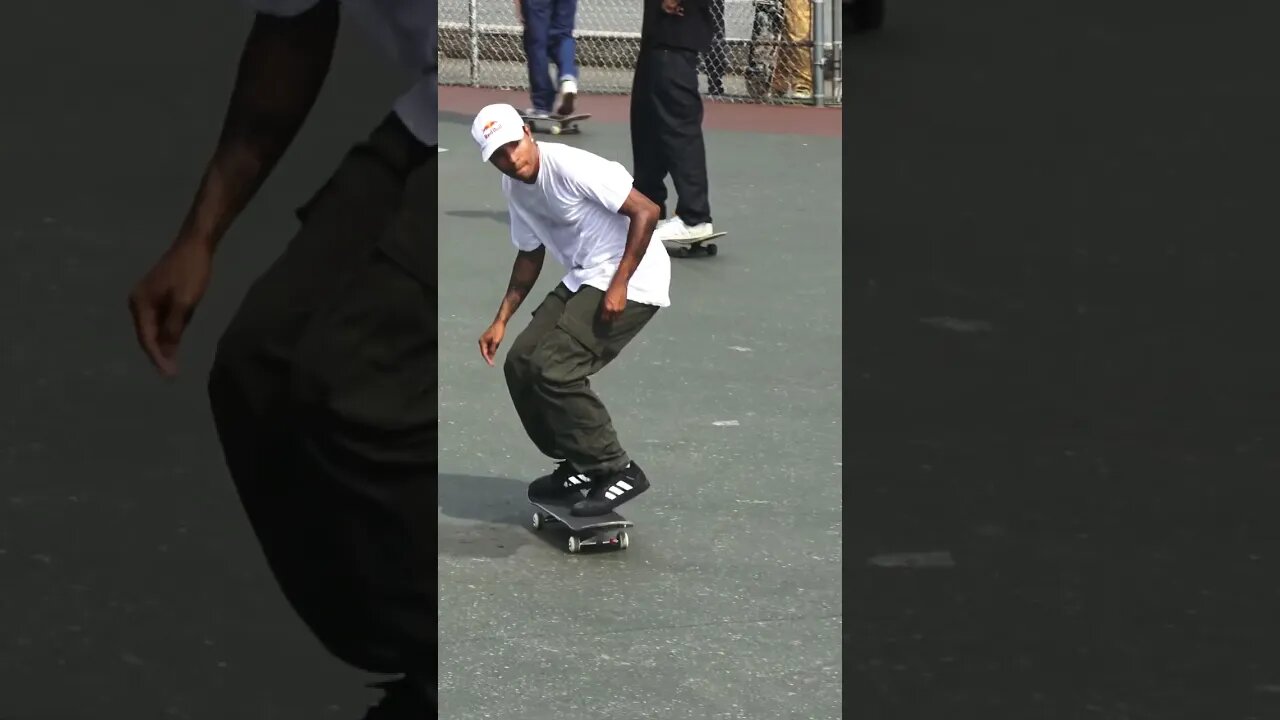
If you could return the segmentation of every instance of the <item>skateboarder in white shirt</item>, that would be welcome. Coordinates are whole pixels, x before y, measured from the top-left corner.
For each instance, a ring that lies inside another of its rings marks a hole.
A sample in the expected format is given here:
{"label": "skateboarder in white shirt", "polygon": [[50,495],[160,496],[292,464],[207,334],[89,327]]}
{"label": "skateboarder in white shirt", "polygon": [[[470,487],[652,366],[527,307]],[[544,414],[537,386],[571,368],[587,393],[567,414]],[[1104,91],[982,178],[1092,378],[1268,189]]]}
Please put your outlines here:
{"label": "skateboarder in white shirt", "polygon": [[559,461],[557,469],[530,484],[529,497],[538,500],[571,500],[584,489],[588,495],[571,506],[574,516],[603,515],[648,489],[648,478],[620,445],[606,408],[590,388],[588,378],[610,363],[660,309],[669,306],[670,258],[653,236],[660,208],[634,189],[631,175],[619,164],[566,144],[535,142],[514,107],[499,103],[480,110],[471,129],[483,159],[503,171],[502,188],[509,207],[512,241],[518,251],[508,287],[492,324],[478,340],[483,358],[492,366],[508,322],[538,279],[547,251],[569,271],[535,311],[532,321],[512,344],[503,367],[512,401],[531,440],[547,456]]}

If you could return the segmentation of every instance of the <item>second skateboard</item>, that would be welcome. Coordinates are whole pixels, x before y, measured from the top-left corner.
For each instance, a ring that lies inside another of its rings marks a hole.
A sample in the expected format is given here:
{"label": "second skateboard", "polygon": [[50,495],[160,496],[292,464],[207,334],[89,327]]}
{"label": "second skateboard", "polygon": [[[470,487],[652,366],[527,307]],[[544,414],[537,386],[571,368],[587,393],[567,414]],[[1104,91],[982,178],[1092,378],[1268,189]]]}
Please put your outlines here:
{"label": "second skateboard", "polygon": [[671,256],[681,258],[704,255],[709,256],[715,256],[718,252],[718,247],[713,241],[728,234],[726,232],[717,232],[710,235],[693,240],[676,240],[670,239],[662,241]]}
{"label": "second skateboard", "polygon": [[581,133],[578,123],[583,120],[590,118],[591,114],[581,113],[562,115],[552,115],[548,117],[532,117],[524,114],[520,115],[532,132],[540,132],[540,128],[545,128],[553,135],[559,135],[565,133]]}

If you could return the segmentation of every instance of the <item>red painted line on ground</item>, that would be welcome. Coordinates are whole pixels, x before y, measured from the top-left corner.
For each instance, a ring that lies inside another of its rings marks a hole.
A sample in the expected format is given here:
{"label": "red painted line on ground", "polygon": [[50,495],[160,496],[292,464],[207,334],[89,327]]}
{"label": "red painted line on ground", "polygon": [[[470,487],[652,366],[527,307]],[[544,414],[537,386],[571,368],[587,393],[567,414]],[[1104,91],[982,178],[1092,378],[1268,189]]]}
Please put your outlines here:
{"label": "red painted line on ground", "polygon": [[[818,108],[806,106],[786,106],[710,101],[704,101],[704,129],[827,137],[842,137],[843,121],[842,108]],[[439,102],[441,111],[472,115],[488,103],[507,102],[520,109],[529,105],[528,92],[452,86],[442,86],[439,90]],[[575,110],[592,114],[590,122],[629,123],[630,95],[583,95],[578,98]]]}

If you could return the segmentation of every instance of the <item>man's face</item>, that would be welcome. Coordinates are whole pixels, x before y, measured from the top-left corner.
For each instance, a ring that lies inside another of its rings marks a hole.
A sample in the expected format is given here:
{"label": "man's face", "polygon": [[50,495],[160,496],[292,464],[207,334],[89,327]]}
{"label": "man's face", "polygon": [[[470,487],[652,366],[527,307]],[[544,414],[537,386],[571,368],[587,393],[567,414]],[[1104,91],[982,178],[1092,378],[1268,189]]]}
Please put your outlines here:
{"label": "man's face", "polygon": [[507,143],[495,150],[488,160],[503,173],[521,182],[532,183],[536,178],[538,168],[537,159],[537,150],[526,125],[520,140]]}

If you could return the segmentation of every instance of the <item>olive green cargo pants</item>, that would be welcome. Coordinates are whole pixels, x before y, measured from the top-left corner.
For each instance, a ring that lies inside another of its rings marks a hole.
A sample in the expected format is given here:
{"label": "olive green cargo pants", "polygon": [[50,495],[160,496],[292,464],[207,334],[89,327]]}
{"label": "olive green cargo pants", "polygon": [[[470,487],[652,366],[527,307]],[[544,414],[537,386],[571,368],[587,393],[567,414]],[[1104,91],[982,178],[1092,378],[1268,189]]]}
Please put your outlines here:
{"label": "olive green cargo pants", "polygon": [[504,365],[509,392],[527,434],[540,451],[552,459],[569,461],[578,472],[605,474],[620,469],[631,461],[619,443],[608,411],[590,386],[589,378],[610,363],[654,316],[659,307],[629,301],[621,316],[606,324],[599,316],[605,293],[588,285],[573,294],[562,282],[542,301],[530,323],[512,344]]}

